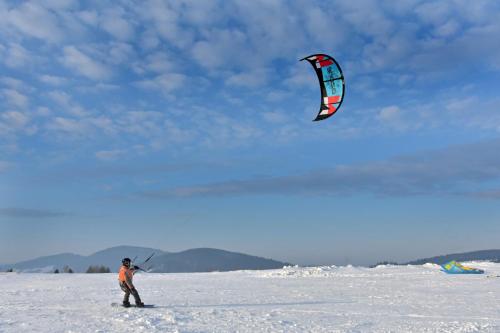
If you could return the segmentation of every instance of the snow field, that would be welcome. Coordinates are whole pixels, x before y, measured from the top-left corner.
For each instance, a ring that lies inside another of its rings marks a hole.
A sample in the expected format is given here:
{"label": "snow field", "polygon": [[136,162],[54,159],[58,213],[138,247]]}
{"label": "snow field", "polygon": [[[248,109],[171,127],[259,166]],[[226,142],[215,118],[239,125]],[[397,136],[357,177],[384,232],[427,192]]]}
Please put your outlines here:
{"label": "snow field", "polygon": [[157,305],[151,309],[112,307],[111,302],[120,302],[123,295],[117,283],[117,274],[30,274],[0,273],[1,296],[0,309],[0,332],[184,332],[437,332],[500,332],[500,278],[487,276],[500,275],[500,264],[488,263],[468,263],[487,272],[482,275],[446,275],[435,265],[413,266],[380,266],[372,269],[357,267],[286,267],[279,270],[184,274],[137,274],[134,281],[145,303]]}

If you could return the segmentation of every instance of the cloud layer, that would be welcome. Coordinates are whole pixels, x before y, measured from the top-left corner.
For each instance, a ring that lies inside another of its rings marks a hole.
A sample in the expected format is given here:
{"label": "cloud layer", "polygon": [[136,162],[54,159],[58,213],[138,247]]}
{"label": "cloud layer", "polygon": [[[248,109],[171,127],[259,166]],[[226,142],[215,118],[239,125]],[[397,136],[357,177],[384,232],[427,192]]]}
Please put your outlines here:
{"label": "cloud layer", "polygon": [[66,213],[51,210],[39,209],[24,208],[18,207],[8,207],[6,208],[0,208],[0,216],[11,218],[23,218],[38,219],[55,218],[59,217],[68,216],[68,214]]}
{"label": "cloud layer", "polygon": [[170,189],[144,192],[140,195],[150,198],[207,196],[272,195],[276,194],[283,195],[346,196],[364,194],[395,197],[421,195],[468,195],[486,198],[498,198],[498,189],[484,190],[499,184],[500,176],[500,140],[495,140],[475,144],[455,146],[445,149],[392,158],[384,161],[347,165],[339,165],[331,169],[322,169],[307,173],[287,176],[269,177],[195,185]]}
{"label": "cloud layer", "polygon": [[[350,4],[337,0],[329,3],[300,1],[215,1],[203,4],[188,0],[174,2],[150,0],[138,7],[127,1],[88,5],[77,1],[39,2],[0,2],[0,15],[5,18],[0,24],[0,56],[4,68],[0,93],[0,102],[8,113],[0,119],[0,137],[16,144],[27,136],[36,136],[45,141],[47,149],[57,141],[47,139],[68,136],[97,145],[94,152],[115,150],[130,151],[130,140],[155,150],[159,147],[176,147],[171,142],[222,147],[270,141],[270,132],[278,141],[335,136],[370,135],[378,131],[408,132],[444,126],[452,119],[458,127],[477,126],[493,131],[500,130],[500,119],[463,119],[445,107],[463,98],[448,95],[441,82],[459,91],[464,89],[462,81],[449,81],[481,71],[499,72],[500,47],[490,41],[500,34],[500,25],[496,16],[500,5],[485,1],[468,2],[460,1],[442,3],[413,1],[398,5],[389,2],[365,0]],[[348,82],[348,93],[344,107],[347,111],[334,132],[313,128],[303,129],[316,111],[317,86],[310,69],[297,63],[298,59],[317,50],[333,53],[342,62]],[[466,97],[479,99],[481,110],[496,102],[480,94],[471,82],[474,92]],[[102,147],[103,139],[114,144]],[[136,114],[150,115],[137,119]]]}

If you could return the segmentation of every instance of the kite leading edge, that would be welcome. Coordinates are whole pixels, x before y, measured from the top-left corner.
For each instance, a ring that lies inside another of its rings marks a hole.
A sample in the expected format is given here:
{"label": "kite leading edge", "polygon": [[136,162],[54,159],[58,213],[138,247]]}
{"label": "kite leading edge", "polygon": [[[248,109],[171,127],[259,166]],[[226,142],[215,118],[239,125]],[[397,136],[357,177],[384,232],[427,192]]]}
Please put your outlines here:
{"label": "kite leading edge", "polygon": [[314,54],[300,60],[307,60],[313,67],[318,77],[321,90],[321,100],[320,109],[318,114],[314,121],[317,121],[325,119],[333,115],[340,107],[343,101],[345,89],[344,77],[340,67],[334,58],[325,54]]}

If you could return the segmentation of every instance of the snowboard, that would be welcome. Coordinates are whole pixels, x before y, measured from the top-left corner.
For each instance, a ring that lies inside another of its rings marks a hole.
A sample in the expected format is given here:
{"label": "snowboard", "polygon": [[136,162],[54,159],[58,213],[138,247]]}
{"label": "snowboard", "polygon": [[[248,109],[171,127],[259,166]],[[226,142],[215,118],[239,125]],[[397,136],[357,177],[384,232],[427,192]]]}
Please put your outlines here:
{"label": "snowboard", "polygon": [[154,308],[155,306],[151,304],[146,304],[142,307],[138,307],[134,304],[132,304],[128,307],[126,307],[121,303],[111,303],[111,306],[114,307],[132,308]]}

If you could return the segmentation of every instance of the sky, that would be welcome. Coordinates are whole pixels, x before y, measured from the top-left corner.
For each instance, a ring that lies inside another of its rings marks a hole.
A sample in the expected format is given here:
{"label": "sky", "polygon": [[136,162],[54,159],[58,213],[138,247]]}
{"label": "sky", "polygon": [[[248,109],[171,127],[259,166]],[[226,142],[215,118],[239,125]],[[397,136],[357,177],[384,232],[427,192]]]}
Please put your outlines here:
{"label": "sky", "polygon": [[[87,255],[102,249],[125,244],[179,251],[197,247],[213,247],[306,265],[347,264],[364,265],[386,260],[403,262],[428,256],[500,247],[500,41],[500,2],[491,1],[337,1],[194,1],[80,1],[66,0],[0,1],[0,213],[0,263],[9,263],[64,251]],[[336,58],[345,75],[346,94],[339,112],[324,121],[312,122],[319,110],[320,92],[316,75],[309,64],[298,60],[315,53],[326,53]]]}

